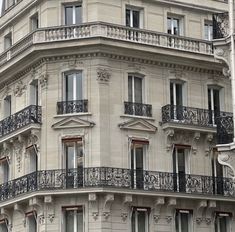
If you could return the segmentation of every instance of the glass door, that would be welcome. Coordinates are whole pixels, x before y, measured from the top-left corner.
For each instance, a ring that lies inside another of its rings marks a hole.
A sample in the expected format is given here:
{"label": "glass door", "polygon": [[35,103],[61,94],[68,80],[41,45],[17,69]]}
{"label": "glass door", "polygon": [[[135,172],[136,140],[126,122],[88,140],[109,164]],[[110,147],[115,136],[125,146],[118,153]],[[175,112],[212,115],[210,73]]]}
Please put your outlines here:
{"label": "glass door", "polygon": [[209,120],[210,124],[216,125],[216,118],[219,117],[220,113],[220,90],[217,88],[208,88],[208,102],[209,116]]}
{"label": "glass door", "polygon": [[173,162],[174,188],[175,191],[184,192],[186,192],[186,173],[188,173],[188,152],[189,154],[188,148],[185,148],[175,147],[173,153]]}
{"label": "glass door", "polygon": [[183,87],[181,83],[171,82],[170,85],[170,95],[171,113],[171,119],[178,120],[182,120],[183,118]]}
{"label": "glass door", "polygon": [[136,143],[132,143],[131,152],[131,164],[132,182],[132,187],[138,189],[138,188],[142,189],[144,185],[143,186],[144,179],[144,175],[143,177],[144,171],[144,146],[141,144]]}
{"label": "glass door", "polygon": [[65,144],[66,167],[66,178],[67,187],[73,187],[82,186],[83,184],[83,148],[82,141],[66,141]]}

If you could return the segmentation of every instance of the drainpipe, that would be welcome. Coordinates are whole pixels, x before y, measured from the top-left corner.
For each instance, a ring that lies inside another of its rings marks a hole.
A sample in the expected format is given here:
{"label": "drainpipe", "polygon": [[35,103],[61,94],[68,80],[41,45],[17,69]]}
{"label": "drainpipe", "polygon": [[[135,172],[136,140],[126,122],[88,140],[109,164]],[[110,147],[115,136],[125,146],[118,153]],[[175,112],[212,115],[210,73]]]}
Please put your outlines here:
{"label": "drainpipe", "polygon": [[230,61],[231,61],[230,65],[231,79],[232,97],[233,116],[233,126],[234,136],[233,141],[235,144],[235,55],[234,38],[234,0],[229,0],[229,30],[231,43],[230,48]]}

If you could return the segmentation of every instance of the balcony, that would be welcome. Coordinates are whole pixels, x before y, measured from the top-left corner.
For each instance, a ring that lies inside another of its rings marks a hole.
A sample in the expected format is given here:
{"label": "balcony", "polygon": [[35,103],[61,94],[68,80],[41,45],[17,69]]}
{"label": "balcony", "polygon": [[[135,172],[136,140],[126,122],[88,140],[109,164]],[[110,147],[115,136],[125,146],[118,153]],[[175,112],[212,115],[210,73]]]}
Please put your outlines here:
{"label": "balcony", "polygon": [[130,115],[141,116],[148,117],[152,117],[152,105],[139,103],[129,102],[124,102],[124,114]]}
{"label": "balcony", "polygon": [[2,137],[12,133],[31,124],[41,124],[42,120],[41,106],[31,105],[22,110],[0,121],[0,137]]}
{"label": "balcony", "polygon": [[227,37],[229,34],[229,17],[228,12],[223,12],[225,13],[218,13],[213,15],[213,39],[221,39]]}
{"label": "balcony", "polygon": [[[141,45],[139,44],[146,45],[156,48],[167,48],[195,54],[195,53],[212,56],[213,51],[212,46],[212,42],[204,40],[189,38],[182,36],[177,36],[159,32],[140,29],[130,28],[125,26],[99,22],[92,23],[89,23],[71,26],[64,26],[39,29],[29,34],[16,43],[10,48],[1,54],[0,55],[0,66],[10,61],[10,60],[26,51],[31,52],[32,50],[32,46],[44,44],[50,45],[51,43],[72,41],[74,42],[90,38],[101,38],[108,39],[111,41],[121,41]],[[78,45],[70,42],[70,46],[78,46]],[[53,50],[56,46],[52,46]],[[39,45],[38,49],[40,49]],[[184,58],[185,54],[183,54]]]}
{"label": "balcony", "polygon": [[230,113],[230,115],[223,115],[217,118],[217,144],[228,144],[233,142],[234,133],[233,130],[233,117]]}
{"label": "balcony", "polygon": [[57,113],[58,115],[63,114],[83,113],[89,112],[88,111],[88,100],[75,100],[73,101],[67,101],[57,102]]}
{"label": "balcony", "polygon": [[24,194],[39,191],[49,191],[73,189],[104,188],[138,190],[153,192],[163,192],[188,194],[209,196],[230,197],[235,198],[235,184],[232,179],[226,178],[218,178],[210,176],[192,175],[180,175],[176,173],[171,173],[152,171],[135,170],[127,169],[104,167],[98,167],[96,168],[87,168],[64,170],[54,170],[38,171],[10,181],[0,185],[0,201],[8,200]]}

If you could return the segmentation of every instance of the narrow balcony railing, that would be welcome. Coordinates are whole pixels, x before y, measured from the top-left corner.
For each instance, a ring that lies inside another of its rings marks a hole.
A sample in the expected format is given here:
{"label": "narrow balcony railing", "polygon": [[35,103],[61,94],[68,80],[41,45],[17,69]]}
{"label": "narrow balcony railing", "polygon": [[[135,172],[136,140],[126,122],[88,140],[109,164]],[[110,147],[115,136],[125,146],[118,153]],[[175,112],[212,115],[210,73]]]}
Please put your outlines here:
{"label": "narrow balcony railing", "polygon": [[64,170],[66,169],[55,170],[38,171],[7,182],[0,185],[0,201],[11,199],[26,193],[45,190],[49,191],[70,189],[93,188],[101,187],[104,188],[117,188],[135,190],[177,193],[206,195],[211,196],[216,196],[235,197],[235,182],[229,178],[195,175],[162,172],[139,170],[105,167],[95,167],[93,168],[83,168]]}
{"label": "narrow balcony railing", "polygon": [[0,121],[0,137],[2,137],[16,131],[17,130],[29,125],[30,124],[41,124],[42,120],[42,117],[41,106],[34,105],[30,105],[22,110]]}
{"label": "narrow balcony railing", "polygon": [[95,22],[93,23],[86,23],[78,25],[66,26],[53,27],[47,28],[41,28],[34,31],[24,37],[7,50],[0,54],[0,65],[3,65],[14,57],[20,54],[34,45],[39,44],[47,44],[60,41],[67,41],[80,40],[90,38],[102,38],[128,42],[131,43],[135,43],[157,47],[167,48],[185,51],[200,54],[213,55],[212,41],[203,40],[181,36],[171,35],[166,33],[147,30],[144,29],[132,28],[121,25],[117,25],[103,22]]}
{"label": "narrow balcony railing", "polygon": [[84,113],[88,112],[88,100],[75,100],[73,101],[67,101],[57,102],[57,114],[65,114],[80,113]]}
{"label": "narrow balcony railing", "polygon": [[213,39],[219,39],[224,38],[229,35],[229,17],[228,12],[223,12],[225,13],[219,13],[213,14]]}
{"label": "narrow balcony railing", "polygon": [[152,117],[152,105],[140,103],[128,102],[124,102],[124,114],[131,115],[141,116],[148,117]]}
{"label": "narrow balcony railing", "polygon": [[222,115],[231,115],[231,113],[212,111],[212,110],[196,108],[191,107],[181,106],[171,105],[169,104],[162,107],[162,123],[167,123],[171,122],[180,124],[191,125],[199,126],[204,127],[212,127],[216,126],[217,121],[216,118]]}
{"label": "narrow balcony railing", "polygon": [[233,142],[234,135],[233,126],[233,118],[232,114],[228,115],[222,115],[216,119],[217,121],[217,144],[228,144],[232,142]]}

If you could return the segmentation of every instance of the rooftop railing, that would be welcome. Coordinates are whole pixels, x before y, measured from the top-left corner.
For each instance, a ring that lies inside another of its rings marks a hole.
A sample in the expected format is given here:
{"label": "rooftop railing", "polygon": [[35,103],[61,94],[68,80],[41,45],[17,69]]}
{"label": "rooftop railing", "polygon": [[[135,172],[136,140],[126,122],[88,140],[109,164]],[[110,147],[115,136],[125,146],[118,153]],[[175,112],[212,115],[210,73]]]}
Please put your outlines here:
{"label": "rooftop railing", "polygon": [[83,168],[64,170],[66,169],[54,170],[38,171],[7,182],[0,185],[0,201],[11,199],[24,194],[39,191],[49,191],[71,189],[95,188],[99,187],[104,188],[110,188],[148,191],[178,193],[213,196],[235,197],[235,184],[233,180],[228,178],[217,177],[196,175],[171,173],[163,172],[140,170],[135,170],[118,168],[104,167],[95,167],[93,168]]}

